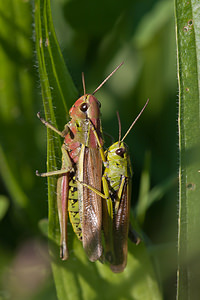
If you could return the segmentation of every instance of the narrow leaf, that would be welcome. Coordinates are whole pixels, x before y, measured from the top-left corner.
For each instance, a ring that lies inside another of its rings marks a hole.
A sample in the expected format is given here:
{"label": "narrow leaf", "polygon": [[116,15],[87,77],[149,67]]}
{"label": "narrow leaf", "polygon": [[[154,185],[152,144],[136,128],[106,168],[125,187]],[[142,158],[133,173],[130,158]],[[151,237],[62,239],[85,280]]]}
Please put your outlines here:
{"label": "narrow leaf", "polygon": [[177,276],[178,280],[177,293],[177,299],[197,299],[199,295],[199,276],[198,271],[200,266],[198,257],[200,249],[199,235],[200,221],[200,204],[199,200],[200,190],[200,175],[198,171],[200,165],[199,146],[200,148],[199,112],[200,102],[199,96],[200,48],[200,8],[198,0],[188,1],[176,0],[175,5],[176,16],[178,71],[179,97],[179,115],[178,119],[179,127],[179,205],[178,232],[178,269]]}

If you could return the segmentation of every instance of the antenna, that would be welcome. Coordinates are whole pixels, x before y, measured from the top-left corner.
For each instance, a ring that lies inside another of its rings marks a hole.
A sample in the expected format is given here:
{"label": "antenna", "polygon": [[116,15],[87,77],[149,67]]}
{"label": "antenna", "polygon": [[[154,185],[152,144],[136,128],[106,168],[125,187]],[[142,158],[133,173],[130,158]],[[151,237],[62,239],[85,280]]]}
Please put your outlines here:
{"label": "antenna", "polygon": [[110,74],[111,75],[108,75],[104,81],[100,84],[92,94],[93,95],[101,88],[112,75],[122,66],[124,62],[123,62],[113,70]]}
{"label": "antenna", "polygon": [[121,122],[118,110],[116,113],[117,113],[118,122],[119,128],[119,142],[120,144],[121,136]]}
{"label": "antenna", "polygon": [[84,72],[82,72],[82,82],[83,86],[84,96],[86,94],[86,90],[85,83]]}
{"label": "antenna", "polygon": [[135,124],[145,109],[149,101],[149,100],[148,98],[144,106],[136,118],[131,125],[122,139],[121,142],[123,142],[123,141],[131,130],[132,128]]}

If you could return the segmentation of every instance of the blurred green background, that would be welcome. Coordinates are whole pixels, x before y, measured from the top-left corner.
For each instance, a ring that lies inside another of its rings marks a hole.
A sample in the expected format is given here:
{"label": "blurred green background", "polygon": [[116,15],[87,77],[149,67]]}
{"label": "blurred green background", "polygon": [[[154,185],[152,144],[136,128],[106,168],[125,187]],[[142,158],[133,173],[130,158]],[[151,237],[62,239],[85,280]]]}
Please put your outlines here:
{"label": "blurred green background", "polygon": [[[159,1],[151,0],[135,1],[127,0],[121,1],[63,0],[51,1],[54,25],[65,61],[74,82],[81,96],[82,92],[81,71],[85,72],[86,90],[90,94],[99,84],[120,62],[124,61],[124,65],[120,69],[98,93],[97,97],[101,103],[103,130],[113,136],[116,141],[118,136],[117,110],[120,114],[123,135],[139,112],[148,98],[150,99],[148,107],[126,140],[130,150],[134,175],[132,185],[132,209],[139,212],[138,199],[142,197],[141,175],[148,194],[146,209],[138,216],[138,221],[151,245],[150,250],[157,258],[156,264],[165,299],[171,299],[175,296],[176,280],[177,199],[177,184],[176,180],[177,168],[177,100],[176,55],[174,13],[173,0]],[[56,294],[47,253],[47,241],[40,231],[41,220],[47,217],[48,208],[47,201],[47,182],[35,176],[35,170],[46,171],[46,131],[36,117],[37,111],[44,113],[42,103],[37,59],[35,50],[34,17],[34,5],[28,1],[1,1],[0,7],[0,176],[0,299],[24,299],[56,299]],[[54,101],[56,115],[56,98]],[[108,147],[110,141],[106,138]]]}

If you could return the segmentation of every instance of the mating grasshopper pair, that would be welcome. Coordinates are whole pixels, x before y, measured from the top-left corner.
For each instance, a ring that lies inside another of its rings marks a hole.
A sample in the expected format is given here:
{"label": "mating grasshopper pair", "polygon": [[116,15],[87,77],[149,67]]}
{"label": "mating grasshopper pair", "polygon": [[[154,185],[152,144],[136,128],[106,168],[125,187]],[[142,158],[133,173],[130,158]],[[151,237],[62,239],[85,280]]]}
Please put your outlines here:
{"label": "mating grasshopper pair", "polygon": [[[109,262],[113,272],[122,272],[126,266],[127,256],[127,243],[129,228],[129,217],[131,193],[131,168],[130,159],[127,151],[127,147],[123,141],[130,130],[148,103],[146,103],[143,109],[131,126],[124,138],[111,146],[104,154],[103,147],[103,142],[100,115],[100,102],[93,96],[100,88],[122,64],[120,64],[102,83],[92,94],[85,94],[85,84],[83,78],[84,95],[78,99],[72,107],[69,112],[71,120],[65,126],[64,130],[61,132],[43,119],[38,115],[40,119],[46,126],[54,131],[64,138],[64,142],[62,146],[62,166],[61,170],[46,173],[36,174],[43,177],[58,175],[57,188],[57,202],[59,218],[61,239],[60,256],[65,261],[69,256],[67,245],[67,230],[68,212],[74,231],[83,244],[84,249],[90,261],[103,260],[104,255],[101,237],[101,232],[103,227],[105,243],[105,258]],[[102,160],[105,167],[105,169],[102,177]],[[103,185],[103,189],[101,192],[101,185]]]}

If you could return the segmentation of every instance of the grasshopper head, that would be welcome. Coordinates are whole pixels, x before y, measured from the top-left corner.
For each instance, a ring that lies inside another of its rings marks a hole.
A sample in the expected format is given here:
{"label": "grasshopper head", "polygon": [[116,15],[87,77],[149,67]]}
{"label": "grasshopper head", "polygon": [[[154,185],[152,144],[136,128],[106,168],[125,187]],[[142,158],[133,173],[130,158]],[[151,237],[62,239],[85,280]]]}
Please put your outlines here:
{"label": "grasshopper head", "polygon": [[128,151],[128,146],[123,142],[117,142],[115,143],[109,147],[108,152],[108,159],[109,161],[109,156],[111,155],[116,157],[116,159],[121,160],[119,161],[125,160],[127,159]]}
{"label": "grasshopper head", "polygon": [[94,134],[90,124],[90,120],[91,121],[95,128],[99,137],[101,144],[103,143],[102,138],[100,115],[100,103],[93,95],[89,94],[85,94],[77,100],[70,110],[70,115],[71,119],[70,124],[71,122],[71,129],[74,134],[73,139],[75,138],[76,139],[81,143],[91,148],[97,148],[97,141]]}
{"label": "grasshopper head", "polygon": [[71,118],[74,119],[78,120],[76,119],[84,120],[89,118],[90,119],[93,121],[94,119],[98,119],[100,115],[100,103],[94,96],[90,94],[86,94],[79,98],[72,107],[69,112]]}
{"label": "grasshopper head", "polygon": [[116,176],[121,175],[130,176],[131,178],[132,174],[130,158],[129,154],[128,147],[124,142],[120,142],[118,141],[109,147],[107,151],[107,158],[109,174],[115,174]]}

